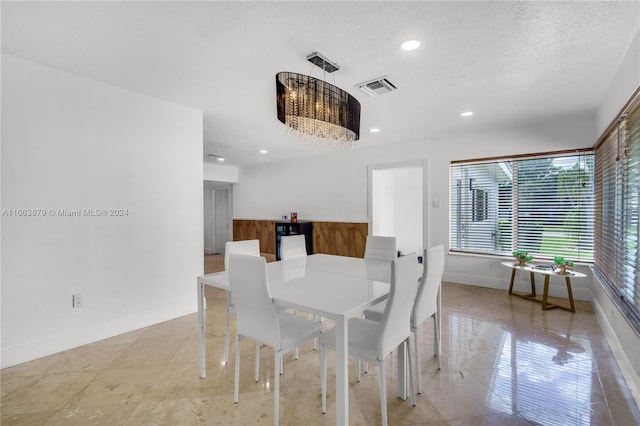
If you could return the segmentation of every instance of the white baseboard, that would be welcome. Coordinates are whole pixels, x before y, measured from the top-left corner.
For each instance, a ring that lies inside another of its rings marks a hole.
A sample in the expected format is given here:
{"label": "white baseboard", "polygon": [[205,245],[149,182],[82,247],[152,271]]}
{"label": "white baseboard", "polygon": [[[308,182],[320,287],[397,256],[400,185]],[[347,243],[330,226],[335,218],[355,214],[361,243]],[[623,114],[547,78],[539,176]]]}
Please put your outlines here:
{"label": "white baseboard", "polygon": [[602,329],[616,361],[619,367],[629,389],[638,407],[640,407],[640,377],[633,368],[632,364],[626,355],[618,338],[610,322],[607,314],[599,303],[596,298],[592,303],[597,319]]}
{"label": "white baseboard", "polygon": [[[443,281],[448,282],[488,288],[508,290],[509,286],[509,280],[500,278],[445,272],[443,277]],[[567,298],[567,291],[565,283],[555,283],[551,282],[549,286],[549,297]],[[574,300],[587,301],[592,301],[592,294],[589,289],[581,288],[577,288],[572,284],[572,291]],[[516,279],[514,283],[514,290],[519,291],[526,291],[530,290],[530,281],[526,280]],[[542,286],[543,282],[536,280],[536,289],[542,295]]]}

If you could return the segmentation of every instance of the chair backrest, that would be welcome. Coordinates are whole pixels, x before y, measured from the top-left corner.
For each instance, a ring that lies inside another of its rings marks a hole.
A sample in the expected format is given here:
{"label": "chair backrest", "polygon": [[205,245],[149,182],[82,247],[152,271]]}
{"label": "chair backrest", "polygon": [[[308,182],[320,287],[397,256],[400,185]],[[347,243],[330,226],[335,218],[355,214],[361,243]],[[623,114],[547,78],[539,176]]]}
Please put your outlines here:
{"label": "chair backrest", "polygon": [[440,290],[444,267],[444,249],[443,245],[438,245],[425,250],[424,258],[426,261],[416,297],[411,320],[411,324],[413,328],[417,328],[424,321],[436,313],[438,308],[438,293]]}
{"label": "chair backrest", "polygon": [[417,258],[414,252],[408,255],[397,258],[392,262],[391,271],[391,284],[390,293],[386,303],[385,309],[382,320],[380,324],[380,331],[378,337],[378,360],[383,361],[387,355],[409,336],[411,331],[410,324],[411,311],[415,300],[416,292],[416,272]]}
{"label": "chair backrest", "polygon": [[366,241],[364,260],[383,261],[392,262],[397,256],[397,248],[396,237],[374,236],[368,234]]}
{"label": "chair backrest", "polygon": [[273,347],[277,349],[281,348],[281,332],[278,318],[268,285],[267,276],[266,261],[264,257],[232,253],[229,256],[229,268],[228,273],[231,292],[233,296],[237,318],[237,333],[241,335]]}
{"label": "chair backrest", "polygon": [[253,240],[231,241],[225,242],[225,253],[224,258],[225,270],[229,270],[228,258],[231,253],[237,253],[255,256],[260,256],[259,242],[258,238]]}
{"label": "chair backrest", "polygon": [[280,255],[281,259],[284,260],[301,257],[307,256],[305,234],[298,235],[284,236],[281,238]]}

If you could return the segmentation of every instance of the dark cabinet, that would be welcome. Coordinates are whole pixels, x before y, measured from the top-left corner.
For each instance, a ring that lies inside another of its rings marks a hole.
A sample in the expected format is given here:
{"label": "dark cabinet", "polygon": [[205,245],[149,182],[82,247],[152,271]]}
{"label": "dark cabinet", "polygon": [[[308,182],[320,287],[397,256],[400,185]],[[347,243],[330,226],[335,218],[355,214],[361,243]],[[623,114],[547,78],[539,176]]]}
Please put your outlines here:
{"label": "dark cabinet", "polygon": [[281,260],[280,252],[281,236],[297,235],[301,234],[305,235],[306,248],[308,256],[309,255],[313,254],[312,227],[312,222],[298,222],[294,223],[290,222],[276,222],[275,227],[276,260]]}

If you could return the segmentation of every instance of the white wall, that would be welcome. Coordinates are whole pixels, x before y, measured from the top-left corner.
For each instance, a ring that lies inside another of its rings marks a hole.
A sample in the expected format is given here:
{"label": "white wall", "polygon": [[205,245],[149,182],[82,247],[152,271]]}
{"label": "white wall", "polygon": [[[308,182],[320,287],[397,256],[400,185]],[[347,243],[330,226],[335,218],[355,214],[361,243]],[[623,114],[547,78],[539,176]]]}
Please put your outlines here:
{"label": "white wall", "polygon": [[[196,311],[196,276],[202,273],[203,229],[202,113],[12,57],[2,55],[2,209],[44,209],[46,216],[31,217],[2,215],[1,275],[2,368]],[[55,209],[127,209],[124,216],[91,217],[86,215],[61,217]],[[72,308],[72,293],[81,293],[84,307]]]}
{"label": "white wall", "polygon": [[380,170],[373,170],[371,178],[372,182],[372,202],[371,234],[379,236],[395,236],[394,227],[395,223],[394,219],[395,191],[394,193],[395,186],[393,169],[384,169]]}
{"label": "white wall", "polygon": [[367,172],[366,167],[370,153],[366,151],[349,150],[337,153],[331,151],[325,156],[299,160],[278,162],[241,168],[239,175],[239,184],[234,185],[234,219],[280,219],[285,213],[288,217],[292,211],[298,212],[298,220],[321,219],[341,221],[367,222]]}
{"label": "white wall", "polygon": [[203,174],[204,180],[209,181],[236,183],[238,182],[239,170],[236,166],[230,166],[220,165],[208,163],[204,163],[203,168]]}

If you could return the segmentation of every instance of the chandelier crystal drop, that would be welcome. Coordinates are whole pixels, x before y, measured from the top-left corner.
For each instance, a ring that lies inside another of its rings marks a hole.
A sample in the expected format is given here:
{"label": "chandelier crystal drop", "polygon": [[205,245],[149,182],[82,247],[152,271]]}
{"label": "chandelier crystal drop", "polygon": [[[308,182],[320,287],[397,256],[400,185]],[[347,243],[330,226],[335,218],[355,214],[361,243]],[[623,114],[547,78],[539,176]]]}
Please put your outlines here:
{"label": "chandelier crystal drop", "polygon": [[289,72],[281,72],[276,75],[277,103],[277,112],[278,118],[286,127],[288,132],[304,142],[323,145],[336,149],[352,148],[355,141],[359,139],[360,116],[360,103],[352,96],[345,91],[327,82],[310,76]]}

